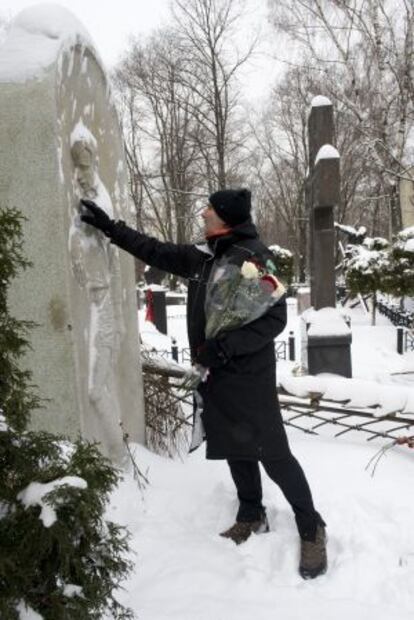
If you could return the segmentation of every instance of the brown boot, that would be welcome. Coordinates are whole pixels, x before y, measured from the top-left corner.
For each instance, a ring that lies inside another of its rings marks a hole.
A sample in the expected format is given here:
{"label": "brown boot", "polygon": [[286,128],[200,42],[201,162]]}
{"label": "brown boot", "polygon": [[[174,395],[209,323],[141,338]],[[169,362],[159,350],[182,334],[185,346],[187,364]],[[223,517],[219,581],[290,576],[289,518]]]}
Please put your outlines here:
{"label": "brown boot", "polygon": [[316,532],[315,541],[310,541],[301,539],[301,555],[300,559],[299,572],[303,579],[312,579],[325,573],[327,569],[326,535],[324,526],[318,524]]}
{"label": "brown boot", "polygon": [[249,522],[237,522],[227,530],[221,533],[220,536],[231,539],[238,545],[246,541],[252,533],[258,534],[268,532],[269,530],[269,524],[266,515],[263,515],[262,519],[260,520]]}

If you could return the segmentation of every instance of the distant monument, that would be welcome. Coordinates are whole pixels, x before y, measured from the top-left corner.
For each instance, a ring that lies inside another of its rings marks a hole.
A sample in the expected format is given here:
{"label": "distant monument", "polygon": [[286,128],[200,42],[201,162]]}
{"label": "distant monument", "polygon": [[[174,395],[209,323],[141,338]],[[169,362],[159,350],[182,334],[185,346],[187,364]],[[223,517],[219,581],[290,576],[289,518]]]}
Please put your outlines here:
{"label": "distant monument", "polygon": [[406,171],[404,177],[400,179],[399,188],[400,204],[403,229],[414,226],[414,167],[412,167]]}
{"label": "distant monument", "polygon": [[41,5],[23,10],[13,23],[0,55],[0,204],[18,207],[26,217],[24,250],[34,266],[16,280],[11,297],[14,315],[33,320],[40,326],[31,333],[33,350],[26,358],[42,397],[49,399],[44,409],[33,414],[34,427],[62,433],[74,439],[80,433],[88,439],[99,441],[102,451],[116,462],[121,462],[124,452],[120,420],[132,440],[145,441],[143,392],[140,362],[134,268],[132,259],[112,245],[104,235],[81,222],[78,209],[80,197],[94,199],[112,217],[129,218],[126,172],[122,140],[117,115],[106,75],[87,33],[71,13],[59,6]]}
{"label": "distant monument", "polygon": [[[351,366],[351,332],[336,307],[334,206],[340,201],[340,161],[339,154],[335,147],[335,135],[332,103],[326,97],[318,96],[313,99],[311,112],[308,121],[309,159],[309,173],[306,182],[306,204],[309,215],[309,262],[311,289],[311,304],[314,312],[305,312],[307,339],[308,368],[310,375],[328,372],[350,377],[352,373]],[[319,316],[314,311],[324,311]]]}

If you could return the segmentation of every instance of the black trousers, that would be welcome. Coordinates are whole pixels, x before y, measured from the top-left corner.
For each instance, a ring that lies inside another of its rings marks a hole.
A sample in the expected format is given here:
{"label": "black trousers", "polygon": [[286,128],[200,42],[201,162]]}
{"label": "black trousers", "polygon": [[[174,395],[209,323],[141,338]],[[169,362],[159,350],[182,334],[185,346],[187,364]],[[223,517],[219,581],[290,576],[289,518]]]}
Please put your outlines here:
{"label": "black trousers", "polygon": [[[316,533],[316,528],[318,524],[326,525],[314,507],[310,488],[302,468],[294,456],[291,454],[284,459],[268,461],[262,461],[262,465],[268,475],[280,488],[292,508],[301,539],[313,540]],[[237,521],[253,521],[260,520],[265,512],[262,502],[262,489],[260,469],[258,461],[228,460],[232,477],[235,483],[240,504],[237,516]]]}

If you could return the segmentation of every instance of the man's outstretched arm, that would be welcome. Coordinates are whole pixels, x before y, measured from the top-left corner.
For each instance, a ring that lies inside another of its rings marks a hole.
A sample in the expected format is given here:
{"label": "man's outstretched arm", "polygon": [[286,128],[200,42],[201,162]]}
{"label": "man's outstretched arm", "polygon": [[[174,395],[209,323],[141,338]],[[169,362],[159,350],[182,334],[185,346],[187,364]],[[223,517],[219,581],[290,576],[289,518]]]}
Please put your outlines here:
{"label": "man's outstretched arm", "polygon": [[100,207],[90,200],[81,200],[82,208],[81,221],[93,226],[102,232],[117,246],[143,261],[147,264],[181,277],[190,278],[200,262],[202,254],[194,245],[163,242],[132,229],[123,222],[112,220]]}

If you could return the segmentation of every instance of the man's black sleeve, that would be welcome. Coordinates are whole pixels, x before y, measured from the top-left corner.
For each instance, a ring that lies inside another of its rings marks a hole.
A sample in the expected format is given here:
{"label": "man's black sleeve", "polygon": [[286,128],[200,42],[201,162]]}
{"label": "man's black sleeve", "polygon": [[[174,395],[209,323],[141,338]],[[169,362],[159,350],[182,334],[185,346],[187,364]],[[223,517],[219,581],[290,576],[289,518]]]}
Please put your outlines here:
{"label": "man's black sleeve", "polygon": [[286,297],[284,296],[261,317],[239,328],[229,331],[223,332],[218,338],[222,347],[228,358],[241,355],[246,355],[257,351],[276,338],[285,328],[287,321],[287,314]]}
{"label": "man's black sleeve", "polygon": [[147,264],[158,268],[169,273],[186,278],[190,278],[199,264],[202,257],[202,252],[193,245],[187,244],[176,244],[167,242],[163,242],[139,232],[129,227],[123,222],[116,222],[111,233],[111,242]]}

